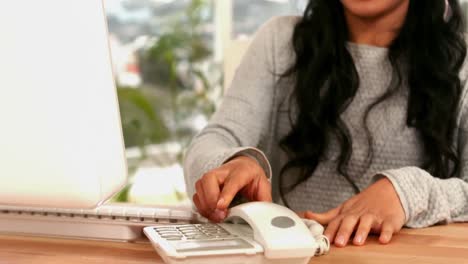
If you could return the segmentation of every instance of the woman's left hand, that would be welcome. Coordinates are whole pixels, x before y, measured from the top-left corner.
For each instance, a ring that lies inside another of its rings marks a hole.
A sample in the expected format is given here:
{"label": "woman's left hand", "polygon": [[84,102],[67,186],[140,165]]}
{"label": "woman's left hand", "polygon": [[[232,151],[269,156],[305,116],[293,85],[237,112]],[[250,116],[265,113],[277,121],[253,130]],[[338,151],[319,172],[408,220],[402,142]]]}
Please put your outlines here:
{"label": "woman's left hand", "polygon": [[397,194],[391,182],[386,178],[382,178],[357,195],[348,200],[338,207],[320,215],[309,211],[298,214],[302,217],[315,220],[323,225],[328,225],[324,233],[337,247],[343,247],[347,245],[353,232],[355,231],[353,244],[360,245],[364,244],[370,232],[380,234],[379,241],[383,244],[389,243],[395,233],[399,232],[405,223],[405,214]]}

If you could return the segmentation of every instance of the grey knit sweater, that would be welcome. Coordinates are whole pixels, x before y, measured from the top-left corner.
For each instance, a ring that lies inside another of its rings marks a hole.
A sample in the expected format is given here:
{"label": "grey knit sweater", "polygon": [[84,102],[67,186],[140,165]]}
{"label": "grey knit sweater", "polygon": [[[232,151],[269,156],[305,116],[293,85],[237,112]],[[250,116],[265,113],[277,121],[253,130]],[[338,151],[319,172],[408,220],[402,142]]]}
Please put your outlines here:
{"label": "grey knit sweater", "polygon": [[[361,81],[357,94],[343,116],[353,139],[353,152],[348,170],[351,178],[362,191],[381,175],[388,177],[396,189],[406,215],[406,227],[424,227],[439,223],[468,221],[468,106],[467,85],[468,66],[464,66],[460,74],[464,89],[459,105],[457,130],[454,143],[459,152],[461,160],[461,174],[456,178],[442,180],[434,177],[419,167],[422,163],[423,157],[421,141],[415,130],[406,126],[407,102],[407,89],[399,89],[396,94],[379,105],[371,111],[368,122],[368,126],[373,137],[373,159],[371,165],[367,166],[368,141],[362,122],[364,111],[389,88],[392,77],[391,66],[387,57],[388,50],[384,48],[348,43],[348,48],[355,62]],[[291,46],[292,32],[298,17],[279,17],[270,21],[259,30],[236,73],[232,86],[228,90],[220,107],[211,120],[208,126],[194,139],[186,154],[184,168],[186,183],[190,198],[193,194],[195,182],[206,172],[219,166],[232,157],[238,155],[248,155],[256,158],[272,181],[274,198],[278,203],[277,190],[277,178],[282,167],[289,159],[279,146],[279,140],[292,129],[288,116],[289,102],[288,98],[293,88],[292,80],[281,79],[274,73],[282,73],[294,61],[294,53]],[[297,211],[309,210],[316,212],[321,212],[334,208],[354,195],[353,187],[336,170],[336,162],[339,151],[338,143],[332,140],[326,154],[327,159],[320,163],[312,176],[286,196],[293,209]],[[288,177],[294,177],[294,171],[290,171]]]}

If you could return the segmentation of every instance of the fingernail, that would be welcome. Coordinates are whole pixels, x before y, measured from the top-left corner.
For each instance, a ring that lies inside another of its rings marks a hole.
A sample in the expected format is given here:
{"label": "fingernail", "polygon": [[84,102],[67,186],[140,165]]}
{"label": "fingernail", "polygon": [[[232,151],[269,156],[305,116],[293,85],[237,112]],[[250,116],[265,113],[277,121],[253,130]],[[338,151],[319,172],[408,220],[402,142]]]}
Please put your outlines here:
{"label": "fingernail", "polygon": [[215,213],[216,217],[220,220],[224,220],[225,216],[226,218],[226,214],[225,212],[218,209],[216,209],[214,213]]}
{"label": "fingernail", "polygon": [[339,235],[340,236],[337,236],[335,240],[335,244],[342,246],[344,246],[345,242],[345,240],[343,236]]}
{"label": "fingernail", "polygon": [[363,240],[363,237],[359,235],[356,235],[354,239],[357,244],[362,244]]}
{"label": "fingernail", "polygon": [[217,203],[217,208],[219,208],[223,206],[225,201],[224,198],[223,198],[219,199],[219,201]]}
{"label": "fingernail", "polygon": [[381,242],[384,243],[388,243],[389,241],[389,236],[387,235],[383,235],[381,239]]}

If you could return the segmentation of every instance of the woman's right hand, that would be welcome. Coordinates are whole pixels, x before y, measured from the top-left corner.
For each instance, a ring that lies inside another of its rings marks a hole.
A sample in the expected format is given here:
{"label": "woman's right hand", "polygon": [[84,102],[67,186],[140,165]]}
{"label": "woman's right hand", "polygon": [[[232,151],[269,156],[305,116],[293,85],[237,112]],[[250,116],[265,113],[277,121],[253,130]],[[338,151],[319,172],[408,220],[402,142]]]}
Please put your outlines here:
{"label": "woman's right hand", "polygon": [[223,221],[227,214],[227,209],[235,196],[238,192],[250,201],[265,201],[272,202],[271,186],[266,176],[264,171],[257,161],[252,158],[245,156],[239,156],[215,169],[206,173],[195,183],[196,192],[193,196],[193,201],[200,214],[212,221],[217,222]]}

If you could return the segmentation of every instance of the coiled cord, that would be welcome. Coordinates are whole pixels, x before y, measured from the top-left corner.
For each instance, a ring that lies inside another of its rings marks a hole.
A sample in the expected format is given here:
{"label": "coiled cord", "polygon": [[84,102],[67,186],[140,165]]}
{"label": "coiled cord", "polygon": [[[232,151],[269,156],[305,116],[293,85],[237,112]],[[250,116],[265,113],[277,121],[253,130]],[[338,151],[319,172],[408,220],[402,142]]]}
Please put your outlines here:
{"label": "coiled cord", "polygon": [[315,221],[310,219],[304,219],[305,218],[302,219],[304,223],[310,231],[315,240],[318,245],[318,247],[315,253],[315,256],[319,256],[324,255],[328,253],[330,249],[330,243],[329,239],[325,236],[323,235],[324,229],[322,225]]}
{"label": "coiled cord", "polygon": [[324,255],[328,253],[330,249],[330,242],[328,238],[326,236],[322,235],[319,235],[314,237],[319,247],[317,249],[315,253],[315,256],[319,256]]}

